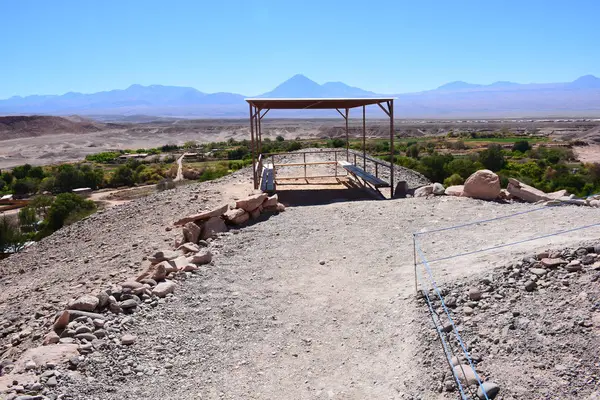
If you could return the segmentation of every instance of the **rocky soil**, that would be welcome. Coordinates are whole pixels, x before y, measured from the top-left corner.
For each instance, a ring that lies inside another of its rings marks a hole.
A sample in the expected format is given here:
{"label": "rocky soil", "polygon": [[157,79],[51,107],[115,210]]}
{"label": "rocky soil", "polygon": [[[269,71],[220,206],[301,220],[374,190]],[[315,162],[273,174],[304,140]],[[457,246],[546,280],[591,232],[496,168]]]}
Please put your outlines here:
{"label": "rocky soil", "polygon": [[[443,285],[441,291],[452,318],[475,364],[479,375],[500,388],[498,399],[600,399],[600,273],[600,245],[590,243],[586,246],[541,252],[514,261],[478,277]],[[430,383],[437,386],[440,392],[456,392],[456,385],[442,353],[440,343],[427,314],[423,311],[421,343],[426,349],[424,363],[431,368]],[[453,350],[453,365],[463,364],[466,370],[471,370],[457,342],[456,336],[436,294],[431,289],[429,293],[436,312],[435,316]],[[477,385],[473,384],[466,393],[476,393]],[[424,296],[420,302],[425,306]]]}
{"label": "rocky soil", "polygon": [[[206,243],[214,260],[197,271],[177,275],[175,294],[140,296],[132,312],[115,314],[105,311],[101,316],[81,314],[69,328],[79,335],[66,351],[70,354],[65,364],[44,360],[14,364],[28,347],[40,346],[56,317],[73,300],[132,278],[149,266],[148,256],[174,246],[182,231],[173,223],[184,216],[245,196],[250,188],[249,170],[242,170],[221,180],[179,187],[117,206],[65,228],[18,254],[0,262],[0,358],[4,373],[20,368],[25,371],[3,396],[11,398],[87,399],[272,398],[383,398],[428,399],[447,395],[429,381],[433,373],[423,352],[429,344],[420,342],[423,305],[414,300],[411,232],[532,209],[528,204],[506,204],[454,197],[418,198],[383,201],[363,201],[292,207],[277,215],[267,215]],[[468,229],[459,237],[449,230],[438,234],[434,243],[423,241],[424,249],[433,257],[497,241],[536,235],[541,231],[600,219],[600,210],[565,205],[482,226],[485,236],[477,229]],[[484,263],[473,257],[438,273],[449,281],[483,271],[506,258],[505,252],[494,252]],[[583,231],[514,248],[515,253],[566,245],[598,237],[598,231]]]}

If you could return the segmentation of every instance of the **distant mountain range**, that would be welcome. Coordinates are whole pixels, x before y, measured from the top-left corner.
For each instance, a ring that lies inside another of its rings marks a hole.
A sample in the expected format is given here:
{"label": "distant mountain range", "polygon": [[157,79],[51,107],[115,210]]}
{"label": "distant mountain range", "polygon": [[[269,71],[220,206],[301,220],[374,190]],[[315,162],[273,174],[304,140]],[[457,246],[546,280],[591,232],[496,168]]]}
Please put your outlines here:
{"label": "distant mountain range", "polygon": [[[585,116],[600,117],[600,79],[592,75],[587,75],[567,83],[527,84],[501,81],[486,85],[475,84],[459,81],[449,83],[432,90],[414,93],[381,95],[340,82],[330,82],[319,84],[302,75],[295,75],[269,92],[254,97],[296,98],[309,97],[319,98],[336,97],[365,97],[388,96],[397,97],[395,115],[399,118],[459,118],[567,116]],[[141,115],[207,118],[238,118],[247,116],[248,108],[243,95],[223,92],[207,94],[190,87],[163,86],[159,85],[144,86],[135,84],[125,89],[86,94],[71,92],[61,95],[38,95],[23,97],[17,96],[0,101],[0,115],[31,114],[66,115],[76,114],[89,116],[110,115]],[[311,111],[292,111],[279,114],[274,112],[272,116],[332,116],[337,115]],[[379,109],[375,108],[371,113],[378,116]]]}

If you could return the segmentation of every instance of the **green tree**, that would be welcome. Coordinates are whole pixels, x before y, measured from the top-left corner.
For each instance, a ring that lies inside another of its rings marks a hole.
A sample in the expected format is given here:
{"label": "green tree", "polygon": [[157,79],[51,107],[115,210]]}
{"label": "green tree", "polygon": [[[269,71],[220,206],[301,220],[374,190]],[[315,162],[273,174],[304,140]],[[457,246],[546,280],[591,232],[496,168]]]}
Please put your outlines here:
{"label": "green tree", "polygon": [[183,148],[189,150],[189,149],[193,149],[197,147],[197,142],[195,141],[187,141],[183,144]]}
{"label": "green tree", "polygon": [[5,171],[4,173],[3,171],[0,177],[7,185],[11,185],[13,181],[14,177],[12,173],[9,171]]}
{"label": "green tree", "polygon": [[91,200],[86,200],[79,196],[73,193],[62,193],[57,195],[49,209],[47,221],[47,226],[51,231],[55,231],[67,224],[72,223],[94,212],[96,208],[95,204]]}
{"label": "green tree", "polygon": [[17,179],[23,179],[27,177],[29,170],[33,167],[29,164],[25,164],[25,165],[18,166],[14,168],[12,172],[13,176]]}
{"label": "green tree", "polygon": [[54,201],[54,197],[47,195],[39,195],[32,198],[27,207],[34,209],[36,214],[43,219],[47,219],[50,207],[51,207]]}
{"label": "green tree", "polygon": [[37,192],[39,185],[39,181],[31,178],[24,178],[22,179],[17,179],[13,186],[13,194],[20,196],[24,196],[35,193]]}
{"label": "green tree", "polygon": [[112,187],[127,186],[133,186],[135,182],[133,170],[127,165],[120,165],[113,173],[110,179],[110,183]]}
{"label": "green tree", "polygon": [[525,140],[519,140],[514,143],[512,149],[514,151],[519,151],[523,153],[531,149],[531,145],[530,145],[529,141]]}
{"label": "green tree", "polygon": [[35,167],[33,167],[29,170],[27,175],[28,177],[36,179],[41,180],[45,177],[45,173],[41,166],[37,166]]}
{"label": "green tree", "polygon": [[7,189],[8,185],[1,177],[0,180],[0,191],[3,191],[6,187]]}
{"label": "green tree", "polygon": [[501,170],[504,166],[506,162],[501,146],[493,144],[488,147],[489,148],[479,153],[479,161],[488,169],[493,171],[497,171]]}
{"label": "green tree", "polygon": [[285,140],[283,136],[279,135],[276,137],[276,141],[279,142],[283,142]]}
{"label": "green tree", "polygon": [[455,174],[460,176],[464,179],[466,179],[478,169],[475,163],[471,159],[462,157],[460,158],[456,158],[448,163],[446,168],[449,174],[453,175]]}
{"label": "green tree", "polygon": [[421,164],[419,168],[419,172],[423,173],[427,178],[434,182],[443,182],[450,174],[446,171],[446,166],[453,158],[453,156],[449,154],[442,155],[442,154],[435,153],[424,157],[420,160]]}
{"label": "green tree", "polygon": [[70,164],[63,164],[58,167],[55,175],[54,192],[62,193],[71,191],[76,188],[84,187],[83,181],[83,177],[80,170],[74,166]]}
{"label": "green tree", "polygon": [[34,232],[35,230],[36,224],[38,220],[35,209],[32,207],[28,206],[19,210],[18,217],[20,225],[21,230],[25,232]]}

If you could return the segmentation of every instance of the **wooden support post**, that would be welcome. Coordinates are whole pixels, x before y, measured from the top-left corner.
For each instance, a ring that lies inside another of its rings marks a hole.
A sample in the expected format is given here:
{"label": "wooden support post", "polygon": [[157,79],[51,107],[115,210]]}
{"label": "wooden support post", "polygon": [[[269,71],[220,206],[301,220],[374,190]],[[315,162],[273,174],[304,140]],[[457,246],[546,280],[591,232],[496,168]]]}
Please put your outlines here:
{"label": "wooden support post", "polygon": [[252,104],[249,104],[250,112],[250,121],[251,145],[252,161],[253,183],[254,189],[257,189],[257,181],[256,170],[257,166],[256,163],[256,159],[254,139],[254,129],[253,112],[253,108]]}
{"label": "wooden support post", "polygon": [[258,145],[258,149],[259,153],[262,153],[262,135],[261,120],[260,115],[261,111],[262,110],[258,109],[257,114],[257,119],[256,117],[257,123],[257,129]]}
{"label": "wooden support post", "polygon": [[303,153],[304,170],[304,177],[306,181],[307,174],[306,157],[306,153]]}
{"label": "wooden support post", "polygon": [[337,159],[337,151],[334,151],[335,170],[335,178],[337,179],[338,166]]}
{"label": "wooden support post", "polygon": [[345,110],[345,121],[346,141],[346,154],[347,162],[349,162],[349,135],[348,124],[349,110],[347,107]]}
{"label": "wooden support post", "polygon": [[363,169],[366,173],[366,121],[366,106],[363,105],[363,154]]}
{"label": "wooden support post", "polygon": [[271,155],[271,161],[273,172],[273,178],[274,186],[276,183],[276,169],[274,159],[274,155]]}
{"label": "wooden support post", "polygon": [[394,148],[394,119],[393,100],[390,100],[388,104],[390,116],[390,150],[391,154],[390,163],[391,168],[390,173],[390,198],[394,198],[394,159],[395,155]]}
{"label": "wooden support post", "polygon": [[375,176],[378,177],[378,163],[375,163]]}

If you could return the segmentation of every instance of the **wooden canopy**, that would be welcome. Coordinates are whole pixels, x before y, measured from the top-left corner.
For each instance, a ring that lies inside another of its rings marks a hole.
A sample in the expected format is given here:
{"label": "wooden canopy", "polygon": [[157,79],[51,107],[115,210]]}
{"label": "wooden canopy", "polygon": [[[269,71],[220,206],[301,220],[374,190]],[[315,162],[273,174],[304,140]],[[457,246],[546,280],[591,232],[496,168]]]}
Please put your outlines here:
{"label": "wooden canopy", "polygon": [[385,103],[394,100],[394,98],[247,98],[247,102],[259,109],[343,109],[352,108],[376,104]]}
{"label": "wooden canopy", "polygon": [[362,107],[362,126],[363,170],[366,170],[366,106],[377,105],[389,117],[390,159],[390,172],[389,177],[390,197],[394,196],[394,97],[374,97],[372,98],[248,98],[244,100],[249,104],[250,120],[251,148],[252,152],[254,188],[258,189],[261,174],[262,162],[262,132],[261,121],[271,109],[288,110],[295,109],[299,110],[308,109],[334,109],[345,119],[346,144],[346,161],[349,161],[349,109]]}

